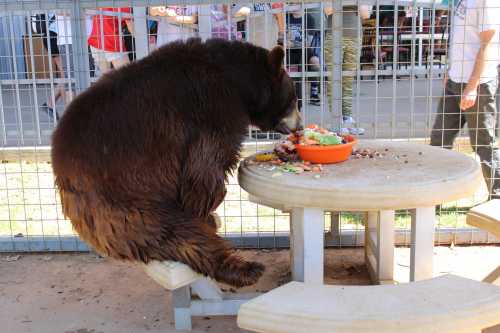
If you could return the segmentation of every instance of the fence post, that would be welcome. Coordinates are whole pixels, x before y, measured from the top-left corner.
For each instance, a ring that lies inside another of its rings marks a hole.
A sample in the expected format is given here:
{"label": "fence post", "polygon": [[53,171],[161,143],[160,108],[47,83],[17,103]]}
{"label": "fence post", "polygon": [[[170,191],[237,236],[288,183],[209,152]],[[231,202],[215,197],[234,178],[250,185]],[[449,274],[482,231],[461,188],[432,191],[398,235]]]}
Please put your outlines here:
{"label": "fence post", "polygon": [[210,5],[200,5],[198,10],[199,10],[198,22],[199,32],[199,37],[204,41],[205,41],[210,38],[211,34],[211,10]]}
{"label": "fence post", "polygon": [[73,57],[75,72],[75,90],[77,94],[81,92],[90,86],[90,76],[89,59],[86,26],[86,19],[85,10],[81,7],[80,0],[74,0],[73,5],[73,19],[71,21],[73,52]]}
{"label": "fence post", "polygon": [[146,7],[133,7],[133,13],[134,31],[135,43],[136,59],[138,60],[147,56],[149,47],[149,38],[147,22],[146,11]]}

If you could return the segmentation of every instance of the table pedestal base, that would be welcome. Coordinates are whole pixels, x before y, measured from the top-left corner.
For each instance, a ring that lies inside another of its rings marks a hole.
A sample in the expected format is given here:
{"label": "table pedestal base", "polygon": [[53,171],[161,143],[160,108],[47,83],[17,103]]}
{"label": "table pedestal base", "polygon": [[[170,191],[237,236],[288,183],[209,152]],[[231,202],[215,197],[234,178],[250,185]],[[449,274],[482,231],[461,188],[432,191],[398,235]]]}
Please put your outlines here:
{"label": "table pedestal base", "polygon": [[[368,212],[365,228],[365,259],[369,272],[374,283],[392,283],[394,279],[394,220],[395,216],[394,211]],[[434,236],[435,207],[423,207],[411,210],[411,240],[410,281],[412,282],[433,278],[433,258]]]}
{"label": "table pedestal base", "polygon": [[386,211],[372,212],[368,213],[365,229],[365,259],[372,281],[376,283],[391,282],[394,280],[394,219],[395,213],[391,210]]}
{"label": "table pedestal base", "polygon": [[[290,223],[290,252],[292,280],[318,284],[322,284],[324,280],[324,210],[320,208],[292,208]],[[394,210],[368,211],[365,229],[365,260],[373,282],[382,284],[394,282],[394,263],[395,235],[394,231],[395,215]],[[435,207],[424,207],[411,210],[411,248],[410,281],[416,281],[433,278],[433,256]]]}
{"label": "table pedestal base", "polygon": [[290,244],[292,280],[318,284],[323,284],[324,260],[324,210],[317,208],[293,208],[291,212],[290,239]]}

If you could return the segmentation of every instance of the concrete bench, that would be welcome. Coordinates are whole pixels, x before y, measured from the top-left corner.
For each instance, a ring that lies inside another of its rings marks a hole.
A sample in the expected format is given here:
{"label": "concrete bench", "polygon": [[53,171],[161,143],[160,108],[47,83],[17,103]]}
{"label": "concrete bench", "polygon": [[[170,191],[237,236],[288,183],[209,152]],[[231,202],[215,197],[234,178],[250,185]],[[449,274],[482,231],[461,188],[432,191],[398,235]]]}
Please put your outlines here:
{"label": "concrete bench", "polygon": [[247,302],[241,306],[238,315],[238,324],[240,328],[255,332],[268,333],[322,333],[326,332],[345,333],[433,333],[475,333],[500,323],[500,287],[454,276],[448,275],[441,277],[407,284],[367,286],[341,286],[306,284],[299,282],[292,282]]}
{"label": "concrete bench", "polygon": [[[469,225],[485,230],[489,232],[499,239],[500,239],[500,199],[495,199],[472,208],[470,210],[467,215],[466,221]],[[500,284],[500,265],[497,269],[490,274],[483,280],[484,282]]]}
{"label": "concrete bench", "polygon": [[[143,265],[146,273],[155,281],[168,290],[172,292],[172,300],[174,315],[175,328],[179,330],[191,330],[192,326],[191,317],[198,316],[236,315],[241,304],[256,296],[261,295],[256,293],[250,294],[238,294],[224,293],[214,281],[195,272],[191,268],[184,264],[178,262],[166,261],[153,261],[146,265]],[[220,227],[220,220],[218,216],[214,214],[215,219],[218,227]]]}

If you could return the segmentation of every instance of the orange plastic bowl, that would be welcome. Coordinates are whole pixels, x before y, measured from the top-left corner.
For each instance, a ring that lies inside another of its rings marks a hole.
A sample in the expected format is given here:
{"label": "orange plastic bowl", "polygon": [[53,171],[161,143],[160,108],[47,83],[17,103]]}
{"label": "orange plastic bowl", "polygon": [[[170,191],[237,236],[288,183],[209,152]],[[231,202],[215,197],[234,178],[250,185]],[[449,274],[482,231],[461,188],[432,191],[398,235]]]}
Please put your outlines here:
{"label": "orange plastic bowl", "polygon": [[348,143],[343,144],[326,146],[312,145],[305,145],[299,144],[295,145],[298,153],[301,159],[312,163],[323,164],[330,164],[342,162],[348,160],[350,155],[352,154],[353,146],[358,142],[355,138],[349,135],[344,137]]}

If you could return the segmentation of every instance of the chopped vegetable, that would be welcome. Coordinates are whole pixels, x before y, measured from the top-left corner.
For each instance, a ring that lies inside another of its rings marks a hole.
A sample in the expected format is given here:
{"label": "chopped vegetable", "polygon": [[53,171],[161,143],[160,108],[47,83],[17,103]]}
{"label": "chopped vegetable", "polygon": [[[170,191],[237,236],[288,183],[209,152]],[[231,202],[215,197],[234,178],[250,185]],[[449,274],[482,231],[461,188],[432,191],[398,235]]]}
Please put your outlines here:
{"label": "chopped vegetable", "polygon": [[334,135],[326,135],[321,137],[320,138],[319,143],[322,145],[337,145],[342,143],[342,138],[338,136]]}
{"label": "chopped vegetable", "polygon": [[265,162],[274,160],[278,157],[273,153],[263,153],[255,155],[255,160],[261,162]]}
{"label": "chopped vegetable", "polygon": [[305,145],[337,145],[347,143],[348,140],[344,137],[343,137],[324,128],[319,127],[315,124],[308,126],[303,132],[301,136],[300,133],[296,133],[288,137],[289,142],[304,144]]}
{"label": "chopped vegetable", "polygon": [[300,173],[304,172],[304,169],[300,167],[288,164],[285,164],[282,168],[284,171],[292,173]]}

